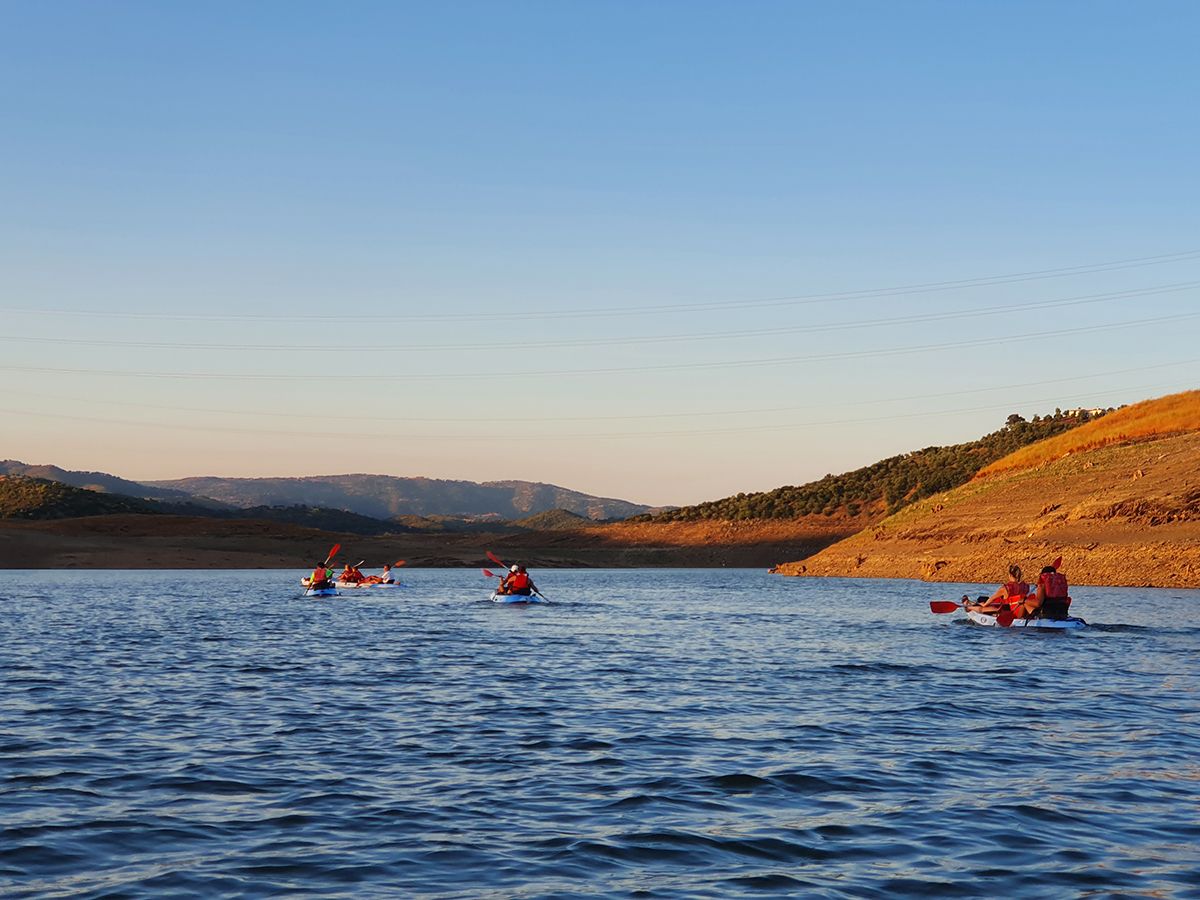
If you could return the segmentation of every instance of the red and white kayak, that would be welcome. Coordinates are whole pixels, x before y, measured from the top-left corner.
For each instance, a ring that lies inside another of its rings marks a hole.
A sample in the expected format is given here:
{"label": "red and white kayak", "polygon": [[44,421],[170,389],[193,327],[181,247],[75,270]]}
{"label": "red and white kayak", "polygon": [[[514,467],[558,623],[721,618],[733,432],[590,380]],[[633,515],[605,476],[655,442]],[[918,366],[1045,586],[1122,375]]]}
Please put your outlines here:
{"label": "red and white kayak", "polygon": [[1043,630],[1074,630],[1087,627],[1087,623],[1082,618],[1070,617],[1064,619],[1014,618],[1009,626],[1004,626],[998,621],[996,616],[974,611],[966,611],[967,617],[974,623],[981,626],[994,627],[1029,628]]}
{"label": "red and white kayak", "polygon": [[340,589],[350,590],[371,589],[395,589],[403,586],[398,582],[356,582],[349,582],[337,581],[336,586]]}

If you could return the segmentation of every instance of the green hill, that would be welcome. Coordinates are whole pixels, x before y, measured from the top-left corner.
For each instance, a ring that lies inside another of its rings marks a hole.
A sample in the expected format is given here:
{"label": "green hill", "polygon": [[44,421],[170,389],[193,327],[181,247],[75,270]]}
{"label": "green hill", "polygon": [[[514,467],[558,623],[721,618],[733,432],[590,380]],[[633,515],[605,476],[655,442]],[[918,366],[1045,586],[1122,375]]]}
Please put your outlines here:
{"label": "green hill", "polygon": [[563,509],[556,509],[542,512],[510,523],[524,529],[541,531],[564,530],[571,530],[597,524],[592,520]]}
{"label": "green hill", "polygon": [[61,482],[15,475],[0,475],[0,518],[31,519],[57,519],[116,514],[156,514],[162,512],[159,504],[138,498],[98,492],[71,486]]}
{"label": "green hill", "polygon": [[644,517],[638,520],[663,522],[705,520],[789,519],[817,515],[879,516],[889,514],[919,500],[965,483],[984,467],[1022,447],[1077,427],[1089,419],[1056,413],[1028,421],[1014,414],[1004,427],[972,442],[941,447],[936,446],[898,455],[841,475],[830,475],[802,486],[787,486],[764,492],[744,494]]}
{"label": "green hill", "polygon": [[299,506],[281,507],[255,507],[247,509],[216,509],[200,504],[163,502],[73,486],[59,481],[18,475],[0,475],[0,518],[38,520],[60,519],[121,514],[180,515],[227,519],[258,519],[297,525],[338,533],[377,535],[410,530],[401,525],[343,511]]}

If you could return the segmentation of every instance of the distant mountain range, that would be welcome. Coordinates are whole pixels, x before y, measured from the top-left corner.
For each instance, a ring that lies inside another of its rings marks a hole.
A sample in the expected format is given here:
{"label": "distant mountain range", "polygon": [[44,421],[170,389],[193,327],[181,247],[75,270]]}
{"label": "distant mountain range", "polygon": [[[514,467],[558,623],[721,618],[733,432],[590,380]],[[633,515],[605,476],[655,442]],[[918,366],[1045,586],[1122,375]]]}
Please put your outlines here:
{"label": "distant mountain range", "polygon": [[66,470],[52,465],[29,465],[16,460],[0,461],[0,474],[42,479],[96,491],[176,504],[191,504],[226,510],[294,507],[343,511],[377,520],[405,522],[406,517],[515,520],[554,510],[564,510],[591,521],[622,519],[655,510],[651,507],[613,498],[601,498],[549,484],[522,481],[476,482],[361,474],[334,475],[291,478],[240,478],[194,477],[167,481],[137,482],[104,473]]}

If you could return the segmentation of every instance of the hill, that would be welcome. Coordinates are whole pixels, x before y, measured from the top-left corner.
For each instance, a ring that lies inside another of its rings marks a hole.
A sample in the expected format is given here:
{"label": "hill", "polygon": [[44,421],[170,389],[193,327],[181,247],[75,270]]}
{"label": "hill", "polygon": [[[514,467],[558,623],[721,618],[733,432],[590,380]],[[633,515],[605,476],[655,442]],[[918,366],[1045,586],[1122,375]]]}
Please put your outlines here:
{"label": "hill", "polygon": [[1003,472],[1031,468],[1062,457],[1114,444],[1122,444],[1200,430],[1200,391],[1189,391],[1131,405],[1110,413],[1102,419],[1090,420],[1077,430],[1042,441],[1010,454],[983,468],[978,474],[983,477]]}
{"label": "hill", "polygon": [[235,478],[201,477],[151,482],[152,487],[183,491],[196,496],[210,497],[235,507],[297,505],[344,510],[383,520],[401,516],[448,516],[466,518],[491,516],[509,520],[561,508],[591,520],[620,519],[649,511],[651,507],[617,499],[597,497],[553,485],[520,481],[476,482],[361,474],[348,474],[292,478]]}
{"label": "hill", "polygon": [[592,524],[588,519],[566,510],[560,509],[555,509],[539,513],[510,523],[512,525],[523,529],[548,531],[577,529]]}
{"label": "hill", "polygon": [[55,481],[18,475],[0,475],[0,518],[36,520],[72,518],[86,516],[122,514],[159,514],[161,509],[158,504],[138,498],[107,494],[76,487]]}
{"label": "hill", "polygon": [[0,519],[44,520],[131,514],[184,516],[233,519],[257,519],[297,525],[329,532],[365,535],[379,535],[412,530],[401,524],[388,522],[344,511],[295,506],[289,507],[256,507],[238,509],[222,506],[217,508],[192,502],[164,502],[68,485],[59,481],[15,475],[0,475]]}
{"label": "hill", "polygon": [[1200,586],[1200,392],[1191,392],[1129,406],[1069,433],[1023,449],[1000,460],[963,486],[922,500],[871,527],[812,556],[779,567],[780,574],[923,578],[932,581],[1001,582],[1008,564],[1016,562],[1029,574],[1061,553],[1065,570],[1074,583],[1188,587]]}
{"label": "hill", "polygon": [[863,519],[862,526],[907,505],[969,481],[983,468],[1020,448],[1079,427],[1087,419],[1057,411],[1051,416],[1034,416],[1031,422],[1014,413],[1004,427],[975,441],[941,447],[935,446],[895,456],[840,475],[829,474],[820,480],[799,486],[787,486],[764,492],[744,494],[642,517],[639,521],[668,522],[710,520],[794,519],[803,517],[843,515]]}
{"label": "hill", "polygon": [[197,503],[201,505],[218,506],[213,502],[181,490],[153,486],[125,479],[101,472],[66,470],[54,465],[31,465],[15,460],[1,460],[0,465],[0,475],[20,476],[56,482],[95,492],[117,494],[131,497],[175,503]]}

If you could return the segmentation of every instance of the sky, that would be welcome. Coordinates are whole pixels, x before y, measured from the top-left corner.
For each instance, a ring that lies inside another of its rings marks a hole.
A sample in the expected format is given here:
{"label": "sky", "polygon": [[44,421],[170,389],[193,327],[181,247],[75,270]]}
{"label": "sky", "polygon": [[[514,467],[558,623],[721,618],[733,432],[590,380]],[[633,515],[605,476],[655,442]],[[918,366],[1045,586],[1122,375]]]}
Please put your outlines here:
{"label": "sky", "polygon": [[1200,121],[1197,117],[1199,5],[1188,2],[556,2],[73,2],[0,4],[0,457],[150,480],[198,475],[289,476],[358,472],[473,480],[523,479],[650,504],[684,504],[813,480],[920,447],[970,441],[1001,426],[1008,415],[1121,404],[1200,386]]}

